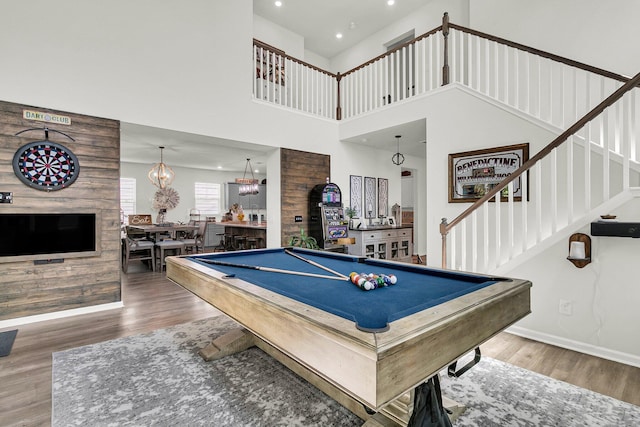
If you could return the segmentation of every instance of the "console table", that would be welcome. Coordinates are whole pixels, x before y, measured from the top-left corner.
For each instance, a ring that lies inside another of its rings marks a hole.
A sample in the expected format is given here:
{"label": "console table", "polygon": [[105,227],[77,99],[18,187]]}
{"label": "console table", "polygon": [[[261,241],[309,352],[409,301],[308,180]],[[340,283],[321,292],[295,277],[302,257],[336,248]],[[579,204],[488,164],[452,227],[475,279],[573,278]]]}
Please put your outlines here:
{"label": "console table", "polygon": [[362,256],[366,256],[370,258],[381,259],[412,263],[413,246],[412,231],[412,227],[382,227],[378,226],[374,228],[362,229],[349,229],[349,236],[355,238],[355,244],[348,246],[349,254]]}

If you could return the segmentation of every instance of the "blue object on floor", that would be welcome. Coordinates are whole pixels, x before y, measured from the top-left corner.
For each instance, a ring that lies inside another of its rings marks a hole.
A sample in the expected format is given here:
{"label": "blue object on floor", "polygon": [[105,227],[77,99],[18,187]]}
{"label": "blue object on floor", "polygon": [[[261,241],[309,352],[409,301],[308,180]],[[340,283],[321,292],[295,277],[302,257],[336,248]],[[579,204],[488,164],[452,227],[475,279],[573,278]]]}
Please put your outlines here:
{"label": "blue object on floor", "polygon": [[9,331],[0,332],[0,357],[8,356],[10,354],[15,338],[17,334],[18,329]]}

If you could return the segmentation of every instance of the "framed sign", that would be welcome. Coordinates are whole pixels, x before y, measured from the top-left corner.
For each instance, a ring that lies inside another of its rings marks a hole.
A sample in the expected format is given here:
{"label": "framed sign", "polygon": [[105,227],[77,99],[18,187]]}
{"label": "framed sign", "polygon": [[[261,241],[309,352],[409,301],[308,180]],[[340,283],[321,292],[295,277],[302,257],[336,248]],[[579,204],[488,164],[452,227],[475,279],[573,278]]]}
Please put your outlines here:
{"label": "framed sign", "polygon": [[[520,144],[487,149],[449,154],[449,202],[473,202],[481,198],[529,159],[529,143]],[[521,201],[522,193],[521,178],[517,178],[513,184],[515,201]],[[507,200],[507,189],[505,188],[501,195],[501,200]]]}

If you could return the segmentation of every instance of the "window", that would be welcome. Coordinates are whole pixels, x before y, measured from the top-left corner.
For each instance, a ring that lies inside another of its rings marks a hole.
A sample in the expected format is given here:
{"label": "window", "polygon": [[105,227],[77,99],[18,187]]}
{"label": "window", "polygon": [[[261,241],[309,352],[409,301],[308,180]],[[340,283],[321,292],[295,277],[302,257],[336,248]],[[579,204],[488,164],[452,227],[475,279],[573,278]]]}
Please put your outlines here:
{"label": "window", "polygon": [[123,213],[125,222],[127,221],[128,215],[132,215],[136,213],[136,178],[120,178],[120,208]]}
{"label": "window", "polygon": [[210,215],[215,215],[220,213],[220,184],[214,183],[195,182],[195,207],[203,216]]}

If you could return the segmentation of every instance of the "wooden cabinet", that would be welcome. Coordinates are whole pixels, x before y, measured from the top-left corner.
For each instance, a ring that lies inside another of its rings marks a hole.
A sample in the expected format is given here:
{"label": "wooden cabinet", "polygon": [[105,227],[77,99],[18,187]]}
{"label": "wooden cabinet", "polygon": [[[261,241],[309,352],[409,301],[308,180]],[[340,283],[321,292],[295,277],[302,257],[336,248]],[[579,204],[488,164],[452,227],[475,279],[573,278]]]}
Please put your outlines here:
{"label": "wooden cabinet", "polygon": [[356,239],[355,244],[349,246],[349,254],[364,256],[377,259],[384,259],[403,262],[412,262],[412,228],[385,228],[382,229],[349,230],[349,236]]}

